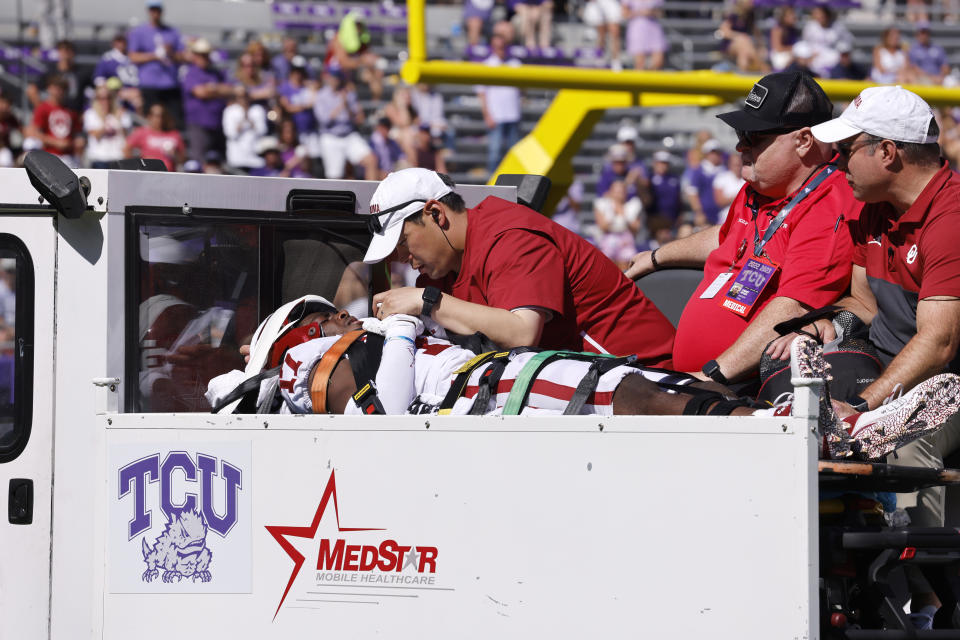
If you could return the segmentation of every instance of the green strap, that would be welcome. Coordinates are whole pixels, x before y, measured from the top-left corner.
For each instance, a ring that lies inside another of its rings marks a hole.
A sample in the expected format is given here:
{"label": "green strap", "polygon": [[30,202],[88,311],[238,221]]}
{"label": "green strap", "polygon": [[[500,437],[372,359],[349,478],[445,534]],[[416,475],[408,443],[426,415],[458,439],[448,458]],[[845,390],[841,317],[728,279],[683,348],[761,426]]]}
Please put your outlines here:
{"label": "green strap", "polygon": [[616,356],[608,354],[599,354],[552,350],[539,352],[524,365],[515,380],[501,415],[519,415],[526,403],[533,382],[540,371],[549,363],[561,359],[570,359],[593,362],[597,358],[611,358]]}

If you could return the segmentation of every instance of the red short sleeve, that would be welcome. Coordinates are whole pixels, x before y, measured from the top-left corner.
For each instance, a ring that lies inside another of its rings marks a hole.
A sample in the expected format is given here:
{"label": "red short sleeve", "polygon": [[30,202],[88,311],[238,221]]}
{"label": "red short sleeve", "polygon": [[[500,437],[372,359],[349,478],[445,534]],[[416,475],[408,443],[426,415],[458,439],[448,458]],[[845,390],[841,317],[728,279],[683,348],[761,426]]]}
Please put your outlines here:
{"label": "red short sleeve", "polygon": [[33,113],[32,124],[38,128],[43,132],[46,132],[46,121],[49,110],[48,104],[42,103],[37,105]]}
{"label": "red short sleeve", "polygon": [[565,272],[563,259],[557,246],[551,241],[538,233],[521,229],[511,229],[498,236],[485,260],[482,277],[487,303],[491,306],[507,309],[522,307],[541,307],[562,316],[564,305]]}
{"label": "red short sleeve", "polygon": [[[812,209],[791,232],[786,254],[790,258],[784,263],[777,295],[791,298],[817,309],[833,302],[846,290],[850,282],[853,245],[849,232],[839,219],[841,213],[839,208],[831,208],[835,215],[818,215]],[[824,202],[815,203],[814,208],[826,206],[829,200],[825,197]]]}
{"label": "red short sleeve", "polygon": [[960,244],[960,215],[941,215],[927,225],[923,232],[920,243],[920,257],[922,261],[922,271],[919,298],[922,299],[934,296],[949,296],[960,297],[960,253],[957,249]]}
{"label": "red short sleeve", "polygon": [[145,131],[142,127],[136,129],[128,136],[127,141],[127,145],[132,148],[136,148],[142,146]]}

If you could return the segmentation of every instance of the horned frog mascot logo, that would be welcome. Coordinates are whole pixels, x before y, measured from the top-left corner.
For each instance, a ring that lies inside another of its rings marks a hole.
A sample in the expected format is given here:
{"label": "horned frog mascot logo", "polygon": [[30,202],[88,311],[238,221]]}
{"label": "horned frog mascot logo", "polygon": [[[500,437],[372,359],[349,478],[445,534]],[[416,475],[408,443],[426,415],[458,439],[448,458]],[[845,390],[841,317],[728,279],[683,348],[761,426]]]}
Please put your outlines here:
{"label": "horned frog mascot logo", "polygon": [[143,582],[151,582],[163,570],[162,580],[166,583],[178,582],[185,578],[190,578],[194,581],[209,582],[212,576],[208,569],[213,555],[206,546],[207,525],[202,515],[195,510],[181,512],[179,515],[169,515],[169,520],[164,531],[156,539],[152,548],[147,543],[145,537],[142,542],[142,552],[147,568],[142,575]]}

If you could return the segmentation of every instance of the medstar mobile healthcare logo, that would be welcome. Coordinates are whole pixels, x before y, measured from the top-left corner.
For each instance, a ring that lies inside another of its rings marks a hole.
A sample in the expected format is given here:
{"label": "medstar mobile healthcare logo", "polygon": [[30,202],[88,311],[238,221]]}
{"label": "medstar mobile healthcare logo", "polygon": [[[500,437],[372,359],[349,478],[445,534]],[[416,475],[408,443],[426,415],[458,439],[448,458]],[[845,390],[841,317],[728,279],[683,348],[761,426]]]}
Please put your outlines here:
{"label": "medstar mobile healthcare logo", "polygon": [[[325,584],[353,585],[388,588],[392,585],[423,585],[424,589],[436,582],[438,547],[419,544],[402,544],[384,534],[362,533],[387,531],[378,527],[345,527],[340,524],[335,475],[336,470],[332,470],[318,506],[310,524],[305,526],[290,526],[268,525],[264,526],[294,563],[291,573],[274,614],[275,620],[307,558],[293,544],[289,538],[305,539],[311,542],[310,549],[316,549],[316,559],[310,558],[312,567],[315,561],[317,582]],[[317,534],[325,514],[332,504],[335,527],[326,527],[326,531],[335,532],[334,539]]]}

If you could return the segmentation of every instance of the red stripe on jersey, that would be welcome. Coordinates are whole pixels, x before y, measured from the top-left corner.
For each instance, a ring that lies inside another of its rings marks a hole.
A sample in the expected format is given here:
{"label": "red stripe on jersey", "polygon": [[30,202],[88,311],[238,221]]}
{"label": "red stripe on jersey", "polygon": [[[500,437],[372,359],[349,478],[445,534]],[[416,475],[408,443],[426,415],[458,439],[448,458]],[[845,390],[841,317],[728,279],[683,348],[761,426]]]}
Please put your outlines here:
{"label": "red stripe on jersey", "polygon": [[417,348],[421,350],[424,355],[436,356],[453,345],[447,344],[433,344],[425,343],[421,345],[417,344]]}
{"label": "red stripe on jersey", "polygon": [[[541,379],[534,381],[530,389],[530,393],[550,397],[560,400],[569,401],[575,392],[576,388]],[[587,398],[586,403],[592,405],[606,405],[612,403],[614,392],[594,392]],[[497,394],[509,393],[512,389],[515,380],[510,379],[500,381],[497,387]],[[467,386],[462,397],[472,399],[478,391],[479,387],[475,385]]]}

